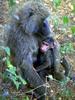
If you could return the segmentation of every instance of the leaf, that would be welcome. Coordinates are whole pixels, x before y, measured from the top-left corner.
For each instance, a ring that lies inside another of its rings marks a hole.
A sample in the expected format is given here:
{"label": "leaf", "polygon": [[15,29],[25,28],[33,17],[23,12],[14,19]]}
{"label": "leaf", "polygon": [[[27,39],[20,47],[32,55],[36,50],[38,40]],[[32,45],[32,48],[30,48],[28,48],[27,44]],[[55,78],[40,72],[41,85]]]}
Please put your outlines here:
{"label": "leaf", "polygon": [[21,86],[21,82],[15,81],[17,80],[12,79],[18,91],[20,84]]}
{"label": "leaf", "polygon": [[14,6],[16,4],[16,0],[8,0],[9,6],[10,7]]}
{"label": "leaf", "polygon": [[72,26],[71,28],[72,34],[74,34],[75,36],[75,26]]}
{"label": "leaf", "polygon": [[29,97],[27,96],[25,96],[24,100],[29,100]]}
{"label": "leaf", "polygon": [[24,85],[28,84],[27,83],[19,74],[18,77],[22,83]]}
{"label": "leaf", "polygon": [[75,12],[75,4],[73,4],[73,12]]}
{"label": "leaf", "polygon": [[69,23],[69,19],[68,16],[63,16],[63,22],[64,24],[68,24]]}
{"label": "leaf", "polygon": [[7,69],[5,70],[11,74],[16,76],[16,71],[15,73],[16,69],[14,68],[9,68],[11,69]]}
{"label": "leaf", "polygon": [[10,61],[8,57],[6,60],[6,63],[8,68],[12,68],[13,66]]}
{"label": "leaf", "polygon": [[10,56],[10,48],[8,47],[6,47],[4,48],[6,53],[7,53],[8,56]]}
{"label": "leaf", "polygon": [[10,48],[8,47],[0,46],[0,49],[6,50],[5,51],[8,56],[10,56]]}
{"label": "leaf", "polygon": [[56,7],[59,6],[60,6],[61,0],[53,0],[53,2]]}

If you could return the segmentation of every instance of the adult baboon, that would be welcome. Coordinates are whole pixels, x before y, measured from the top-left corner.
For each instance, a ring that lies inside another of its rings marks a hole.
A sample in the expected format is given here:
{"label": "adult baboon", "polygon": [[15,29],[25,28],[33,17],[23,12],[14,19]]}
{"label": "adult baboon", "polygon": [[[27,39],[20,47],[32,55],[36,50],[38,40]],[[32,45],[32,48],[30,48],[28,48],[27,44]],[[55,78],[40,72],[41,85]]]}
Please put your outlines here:
{"label": "adult baboon", "polygon": [[[8,41],[7,43],[10,48],[12,53],[13,53],[15,58],[15,62],[16,66],[18,66],[21,70],[24,78],[27,79],[28,82],[33,85],[34,88],[39,87],[36,89],[36,93],[40,96],[39,100],[45,100],[45,89],[44,85],[45,83],[36,71],[34,67],[33,66],[34,59],[37,57],[38,49],[40,44],[43,39],[44,41],[44,38],[52,36],[54,34],[51,31],[50,27],[47,25],[45,25],[44,21],[49,15],[49,13],[47,9],[41,4],[37,2],[27,2],[24,7],[15,14],[14,14],[12,19],[10,23],[10,28],[9,32]],[[58,64],[60,62],[59,60],[54,64]]]}
{"label": "adult baboon", "polygon": [[14,53],[15,58],[15,62],[16,66],[20,67],[21,70],[23,74],[23,76],[26,80],[27,79],[28,82],[33,85],[34,88],[39,87],[36,90],[36,91],[39,95],[40,96],[40,100],[45,100],[44,96],[45,92],[45,87],[43,86],[44,82],[40,77],[38,73],[36,71],[33,66],[33,60],[34,58],[37,54],[40,41],[41,41],[50,34],[49,33],[48,31],[45,35],[43,31],[42,33],[43,20],[44,22],[45,18],[49,16],[49,14],[46,8],[45,8],[40,4],[36,2],[32,3],[34,2],[27,2],[22,10],[20,10],[17,14],[16,13],[12,19],[11,23],[11,27],[9,33],[10,33],[8,39],[8,45],[13,53]]}

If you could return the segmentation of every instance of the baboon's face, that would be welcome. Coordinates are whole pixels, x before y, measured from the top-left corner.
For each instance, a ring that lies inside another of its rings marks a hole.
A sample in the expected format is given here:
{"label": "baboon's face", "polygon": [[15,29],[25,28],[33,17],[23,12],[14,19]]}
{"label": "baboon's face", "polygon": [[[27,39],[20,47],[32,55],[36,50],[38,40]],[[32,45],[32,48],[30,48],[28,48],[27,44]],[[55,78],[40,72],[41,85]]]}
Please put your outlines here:
{"label": "baboon's face", "polygon": [[50,36],[51,32],[51,28],[48,20],[47,21],[47,17],[43,22],[42,27],[42,34],[46,36]]}
{"label": "baboon's face", "polygon": [[41,15],[36,15],[32,14],[26,19],[28,20],[23,21],[22,25],[23,23],[22,27],[23,25],[23,29],[26,31],[24,32],[31,35],[32,34],[34,34],[40,37],[48,37],[49,36],[51,32],[51,28],[47,19],[48,18],[43,19],[39,16]]}

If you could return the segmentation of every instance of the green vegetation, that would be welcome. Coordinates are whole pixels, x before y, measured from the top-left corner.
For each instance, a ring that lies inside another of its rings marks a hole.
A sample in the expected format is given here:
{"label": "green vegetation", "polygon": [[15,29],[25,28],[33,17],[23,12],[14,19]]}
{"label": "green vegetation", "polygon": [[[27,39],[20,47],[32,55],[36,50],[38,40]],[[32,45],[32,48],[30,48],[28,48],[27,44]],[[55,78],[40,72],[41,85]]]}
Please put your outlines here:
{"label": "green vegetation", "polygon": [[60,50],[61,54],[69,54],[74,52],[75,50],[74,50],[72,42],[68,42],[63,44],[62,43]]}
{"label": "green vegetation", "polygon": [[[5,77],[8,78],[13,82],[17,89],[18,89],[21,84],[26,85],[28,83],[21,77],[22,76],[17,74],[17,70],[16,67],[11,64],[10,58],[11,54],[10,53],[10,49],[7,47],[5,47],[1,46],[0,49],[3,50],[5,51],[3,52],[7,55],[1,60],[5,60],[4,61],[6,64],[6,68],[4,74]],[[0,56],[1,58],[1,54]]]}
{"label": "green vegetation", "polygon": [[15,5],[16,4],[16,0],[8,0],[9,7],[11,7]]}

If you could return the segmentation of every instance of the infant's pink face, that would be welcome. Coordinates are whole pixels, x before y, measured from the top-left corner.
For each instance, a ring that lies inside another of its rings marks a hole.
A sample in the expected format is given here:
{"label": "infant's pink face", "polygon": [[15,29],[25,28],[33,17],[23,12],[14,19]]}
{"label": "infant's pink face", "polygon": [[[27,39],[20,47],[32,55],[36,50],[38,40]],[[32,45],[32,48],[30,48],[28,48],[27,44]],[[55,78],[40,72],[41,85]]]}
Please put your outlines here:
{"label": "infant's pink face", "polygon": [[48,43],[47,42],[43,42],[41,45],[41,50],[43,53],[48,51],[46,50],[49,50],[50,47]]}
{"label": "infant's pink face", "polygon": [[44,41],[41,45],[41,48],[40,48],[43,53],[47,52],[49,49],[54,48],[54,44],[52,43],[50,43],[50,44]]}

